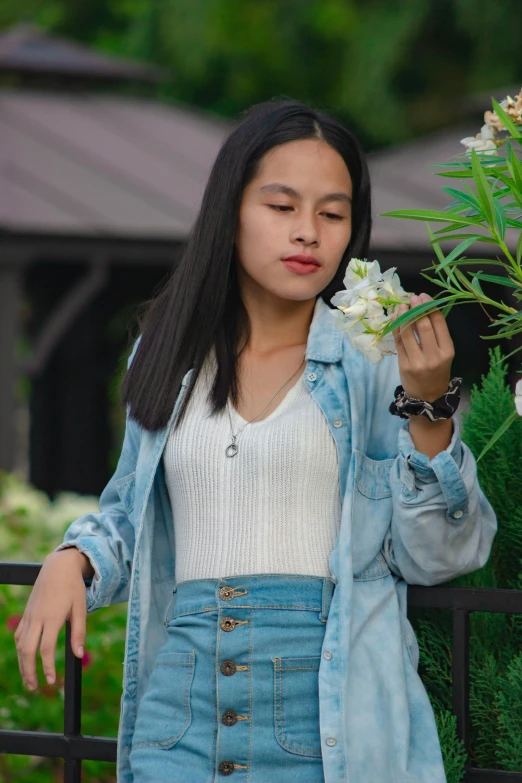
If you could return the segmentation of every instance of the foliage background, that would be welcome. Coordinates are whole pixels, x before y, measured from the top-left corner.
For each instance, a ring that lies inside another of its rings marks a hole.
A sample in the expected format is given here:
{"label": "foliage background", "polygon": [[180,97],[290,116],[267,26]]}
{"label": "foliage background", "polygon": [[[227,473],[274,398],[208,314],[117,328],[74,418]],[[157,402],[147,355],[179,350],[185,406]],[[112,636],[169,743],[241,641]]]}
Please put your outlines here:
{"label": "foliage background", "polygon": [[285,93],[338,111],[363,141],[367,150],[407,140],[433,129],[449,126],[469,110],[465,98],[478,92],[487,94],[518,83],[522,26],[519,0],[393,0],[252,0],[89,0],[3,0],[0,6],[0,29],[25,21],[36,23],[54,32],[108,52],[165,66],[168,78],[157,94],[231,117],[255,101]]}

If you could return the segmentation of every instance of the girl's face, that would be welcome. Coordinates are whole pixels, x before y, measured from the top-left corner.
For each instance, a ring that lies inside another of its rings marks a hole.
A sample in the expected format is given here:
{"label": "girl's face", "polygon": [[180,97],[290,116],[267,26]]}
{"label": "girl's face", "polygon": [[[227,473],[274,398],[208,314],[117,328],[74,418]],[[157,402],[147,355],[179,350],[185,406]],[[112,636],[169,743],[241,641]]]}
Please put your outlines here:
{"label": "girl's face", "polygon": [[[280,298],[301,301],[317,296],[333,279],[351,236],[351,210],[352,184],[350,175],[344,161],[337,151],[319,138],[289,142],[272,148],[261,159],[258,173],[244,190],[240,207],[236,243],[239,281],[242,288],[246,287],[253,292],[260,288]],[[300,274],[282,261],[294,255],[313,257],[319,266],[304,266],[316,270],[309,274]]]}

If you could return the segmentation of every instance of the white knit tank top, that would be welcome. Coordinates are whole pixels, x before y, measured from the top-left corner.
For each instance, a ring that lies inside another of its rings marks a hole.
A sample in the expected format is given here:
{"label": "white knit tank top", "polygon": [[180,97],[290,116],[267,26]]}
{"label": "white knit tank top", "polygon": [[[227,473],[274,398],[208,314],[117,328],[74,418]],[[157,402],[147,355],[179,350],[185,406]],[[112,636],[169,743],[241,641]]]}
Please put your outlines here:
{"label": "white knit tank top", "polygon": [[[199,376],[183,421],[178,429],[171,429],[163,455],[165,475],[174,521],[176,583],[191,579],[213,578],[261,573],[330,576],[328,561],[338,533],[341,514],[337,449],[324,415],[305,385],[303,374],[266,419],[248,424],[238,437],[238,453],[230,459],[224,453],[231,440],[230,421],[226,410],[213,417],[206,399],[213,377],[213,360],[208,358]],[[246,422],[230,404],[234,433]]]}

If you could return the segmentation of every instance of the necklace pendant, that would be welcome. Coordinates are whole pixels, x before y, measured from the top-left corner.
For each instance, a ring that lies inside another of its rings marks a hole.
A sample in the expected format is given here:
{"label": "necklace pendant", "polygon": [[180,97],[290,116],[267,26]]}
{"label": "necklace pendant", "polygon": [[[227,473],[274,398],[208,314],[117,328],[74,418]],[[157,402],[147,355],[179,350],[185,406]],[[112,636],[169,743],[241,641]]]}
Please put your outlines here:
{"label": "necklace pendant", "polygon": [[226,452],[226,456],[228,457],[232,457],[236,455],[238,451],[238,447],[235,442],[233,442],[227,447]]}

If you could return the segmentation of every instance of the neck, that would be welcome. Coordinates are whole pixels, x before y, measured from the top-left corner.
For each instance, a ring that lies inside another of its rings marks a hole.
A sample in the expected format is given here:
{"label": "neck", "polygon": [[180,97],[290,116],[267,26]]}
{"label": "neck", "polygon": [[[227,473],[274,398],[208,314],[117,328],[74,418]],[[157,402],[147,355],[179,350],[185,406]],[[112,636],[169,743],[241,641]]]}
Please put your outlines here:
{"label": "neck", "polygon": [[262,295],[250,296],[242,291],[242,298],[249,316],[251,328],[250,338],[246,347],[249,353],[259,356],[266,355],[284,349],[301,346],[304,351],[308,340],[308,336],[315,306],[316,298],[299,301],[284,299],[266,292]]}

